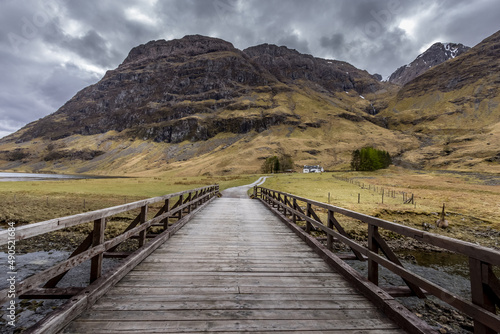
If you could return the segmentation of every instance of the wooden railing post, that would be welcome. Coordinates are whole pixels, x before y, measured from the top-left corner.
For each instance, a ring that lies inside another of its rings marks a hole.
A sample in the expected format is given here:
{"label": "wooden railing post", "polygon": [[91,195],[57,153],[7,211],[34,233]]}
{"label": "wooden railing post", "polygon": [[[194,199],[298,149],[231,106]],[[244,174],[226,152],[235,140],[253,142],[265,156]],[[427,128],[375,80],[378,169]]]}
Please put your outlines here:
{"label": "wooden railing post", "polygon": [[[292,220],[295,225],[297,221],[297,216],[295,212],[295,210],[292,214]],[[293,209],[296,210],[297,208],[297,203],[295,197],[293,200]]]}
{"label": "wooden railing post", "polygon": [[[372,224],[368,224],[368,246],[369,250],[377,254],[379,253],[379,247],[377,241],[376,243],[375,235],[378,231],[378,227]],[[378,263],[371,259],[368,259],[368,277],[369,281],[370,281],[376,285],[378,285],[379,280],[379,276]]]}
{"label": "wooden railing post", "polygon": [[284,203],[283,212],[284,216],[286,217],[288,213],[287,206],[288,197],[285,195],[284,194],[283,205]]}
{"label": "wooden railing post", "polygon": [[[493,299],[493,295],[487,291],[487,284],[489,280],[489,274],[491,270],[491,264],[486,263],[470,257],[469,259],[470,275],[472,302],[477,305],[493,313],[496,313],[495,301]],[[496,334],[497,331],[488,327],[474,319],[474,334]]]}
{"label": "wooden railing post", "polygon": [[[179,206],[182,206],[183,202],[183,194],[179,195],[179,201],[178,199]],[[180,220],[182,218],[182,214],[183,210],[182,209],[178,211],[178,219]]]}
{"label": "wooden railing post", "polygon": [[[139,224],[143,224],[146,222],[147,218],[148,207],[149,206],[145,205],[141,207],[140,219]],[[139,248],[143,246],[146,242],[146,240],[147,228],[139,233]]]}
{"label": "wooden railing post", "polygon": [[[332,210],[328,210],[327,227],[331,229],[335,228],[334,227],[334,223],[333,221],[334,217],[334,213]],[[333,237],[331,234],[327,234],[327,247],[331,252],[333,249]]]}
{"label": "wooden railing post", "polygon": [[[306,214],[308,218],[312,216],[311,211],[312,211],[312,207],[310,203],[308,201],[307,206]],[[312,224],[308,221],[306,219],[306,230],[305,228],[306,233],[310,234],[312,228]]]}
{"label": "wooden railing post", "polygon": [[[170,210],[170,199],[166,199],[165,202],[164,206],[165,210],[164,212],[169,212]],[[169,217],[166,217],[163,222],[164,226],[164,230],[167,230],[168,228],[169,221]]]}
{"label": "wooden railing post", "polygon": [[[96,247],[104,242],[105,219],[106,218],[102,218],[94,221],[94,227],[92,237],[92,247]],[[103,253],[101,253],[91,258],[90,278],[90,282],[94,282],[96,280],[101,277],[102,269]]]}

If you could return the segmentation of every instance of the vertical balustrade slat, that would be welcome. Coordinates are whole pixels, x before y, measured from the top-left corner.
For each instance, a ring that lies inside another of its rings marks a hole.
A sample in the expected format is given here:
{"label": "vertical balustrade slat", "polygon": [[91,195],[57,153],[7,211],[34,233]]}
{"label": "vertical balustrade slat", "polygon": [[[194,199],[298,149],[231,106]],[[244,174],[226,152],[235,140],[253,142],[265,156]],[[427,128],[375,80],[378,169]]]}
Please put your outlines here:
{"label": "vertical balustrade slat", "polygon": [[[105,219],[106,218],[102,218],[94,221],[94,226],[92,238],[92,247],[96,247],[104,242]],[[101,277],[102,269],[103,253],[101,253],[91,258],[90,278],[90,282],[94,282],[96,280]]]}

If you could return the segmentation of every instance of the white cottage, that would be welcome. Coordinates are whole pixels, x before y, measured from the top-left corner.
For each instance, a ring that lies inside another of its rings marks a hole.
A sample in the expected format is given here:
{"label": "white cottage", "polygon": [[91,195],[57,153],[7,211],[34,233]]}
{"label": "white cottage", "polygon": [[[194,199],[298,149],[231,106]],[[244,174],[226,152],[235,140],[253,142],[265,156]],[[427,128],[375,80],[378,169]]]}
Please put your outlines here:
{"label": "white cottage", "polygon": [[303,169],[303,173],[320,173],[324,172],[324,168],[318,165],[314,166],[311,166],[305,165]]}

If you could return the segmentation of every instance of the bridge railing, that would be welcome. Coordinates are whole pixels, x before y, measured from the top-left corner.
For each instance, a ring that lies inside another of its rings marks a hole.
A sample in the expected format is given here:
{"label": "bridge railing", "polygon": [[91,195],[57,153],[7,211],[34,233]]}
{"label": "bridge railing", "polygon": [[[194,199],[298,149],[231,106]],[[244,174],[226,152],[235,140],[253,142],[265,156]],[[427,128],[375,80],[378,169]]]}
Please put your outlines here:
{"label": "bridge railing", "polygon": [[[492,268],[500,266],[500,251],[455,239],[419,230],[342,208],[286,193],[261,187],[254,187],[254,196],[262,199],[272,209],[293,224],[299,221],[305,221],[305,232],[309,233],[314,230],[322,231],[327,235],[326,248],[332,251],[334,240],[339,241],[350,247],[354,254],[353,258],[360,260],[368,260],[368,280],[378,286],[379,280],[379,264],[401,277],[406,284],[407,288],[385,289],[393,296],[415,295],[424,299],[426,294],[431,294],[474,319],[474,333],[497,333],[500,329],[500,317],[495,313],[500,305],[500,281],[496,276]],[[467,300],[417,274],[406,269],[380,234],[379,228],[460,254],[467,256],[469,260],[472,301]],[[336,218],[335,214],[341,215],[355,219],[366,224],[368,239],[368,246],[366,247],[352,240]],[[327,211],[326,221],[322,221],[314,209],[319,208]]]}
{"label": "bridge railing", "polygon": [[[19,298],[48,299],[71,299],[74,304],[85,298],[73,298],[79,294],[86,293],[89,297],[105,285],[114,283],[159,246],[188,221],[192,214],[217,195],[219,191],[219,185],[210,186],[193,189],[90,212],[54,219],[18,227],[13,231],[5,230],[0,232],[0,245],[13,245],[17,242],[26,239],[82,224],[93,222],[93,229],[83,241],[66,260],[16,283],[14,296]],[[86,288],[56,288],[57,284],[69,270],[90,259],[90,285]],[[133,210],[137,213],[140,208],[140,212],[122,233],[105,241],[105,232],[108,218],[112,216]],[[114,258],[127,258],[116,271],[121,273],[111,273],[93,288],[89,289],[93,282],[98,282],[102,275],[102,264],[105,257]],[[119,245],[130,239],[138,240],[137,250],[133,252],[116,252]],[[0,305],[12,299],[12,287],[0,291]],[[162,206],[152,219],[148,219],[148,209],[158,202]],[[155,234],[151,233],[154,226],[158,226],[163,232]]]}

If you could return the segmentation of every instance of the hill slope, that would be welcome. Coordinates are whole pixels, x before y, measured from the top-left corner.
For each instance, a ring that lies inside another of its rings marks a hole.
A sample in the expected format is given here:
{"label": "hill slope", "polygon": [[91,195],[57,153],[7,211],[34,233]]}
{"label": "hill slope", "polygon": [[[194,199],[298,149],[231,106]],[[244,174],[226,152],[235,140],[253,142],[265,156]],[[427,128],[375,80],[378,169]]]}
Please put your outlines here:
{"label": "hill slope", "polygon": [[240,51],[224,40],[196,35],[170,41],[153,41],[133,49],[117,69],[110,71],[96,84],[83,89],[56,112],[23,128],[0,142],[0,150],[3,154],[2,169],[47,170],[67,172],[114,173],[152,173],[180,167],[191,174],[214,173],[257,172],[263,159],[273,154],[284,153],[292,154],[297,164],[320,163],[329,168],[348,165],[351,150],[370,143],[378,145],[394,153],[416,146],[412,137],[396,133],[379,126],[379,120],[367,113],[374,108],[363,95],[374,98],[392,88],[390,84],[380,82],[369,74],[346,63],[315,58],[286,48],[266,44]]}
{"label": "hill slope", "polygon": [[500,158],[500,33],[497,32],[463,54],[434,67],[406,84],[389,103],[388,107],[379,115],[387,120],[390,129],[414,133],[423,141],[420,149],[404,154],[403,159],[417,166],[440,168],[466,169],[472,167],[478,170],[497,171]]}

